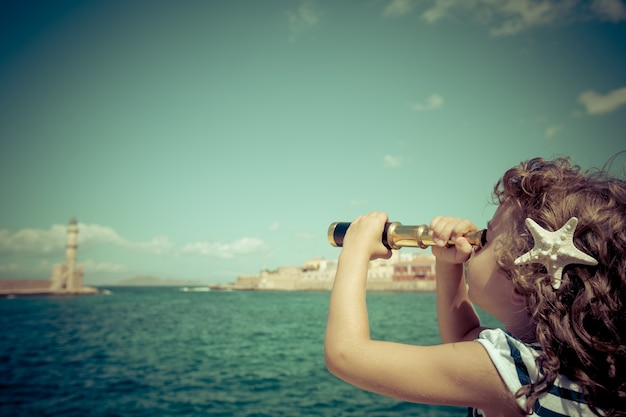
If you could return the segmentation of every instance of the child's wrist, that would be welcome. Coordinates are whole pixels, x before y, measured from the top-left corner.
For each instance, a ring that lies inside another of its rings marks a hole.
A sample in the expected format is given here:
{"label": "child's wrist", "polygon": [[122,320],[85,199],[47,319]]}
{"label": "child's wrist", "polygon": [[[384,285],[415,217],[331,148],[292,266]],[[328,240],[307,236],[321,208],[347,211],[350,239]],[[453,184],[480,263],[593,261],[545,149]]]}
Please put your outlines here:
{"label": "child's wrist", "polygon": [[436,261],[435,265],[436,275],[437,280],[443,279],[449,281],[456,279],[460,279],[463,275],[463,265],[454,263],[442,262]]}
{"label": "child's wrist", "polygon": [[365,263],[369,262],[371,255],[367,251],[357,248],[351,246],[347,247],[344,246],[341,251],[339,255],[339,262],[344,261],[344,262],[348,261],[353,262],[365,262]]}

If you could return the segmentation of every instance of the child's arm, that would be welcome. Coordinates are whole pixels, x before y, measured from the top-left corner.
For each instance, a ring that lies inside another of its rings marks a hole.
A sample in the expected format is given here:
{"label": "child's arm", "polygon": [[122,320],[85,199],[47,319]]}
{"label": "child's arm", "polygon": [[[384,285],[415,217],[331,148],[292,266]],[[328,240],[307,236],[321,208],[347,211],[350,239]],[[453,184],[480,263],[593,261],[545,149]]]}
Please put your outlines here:
{"label": "child's arm", "polygon": [[366,280],[369,261],[377,257],[390,257],[392,252],[381,243],[381,238],[387,217],[385,213],[373,213],[366,216],[361,216],[352,223],[344,238],[343,248],[340,254],[335,280],[333,285],[329,307],[325,344],[327,354],[343,348],[347,345],[352,345],[359,340],[369,340],[370,335],[365,296],[366,292]]}
{"label": "child's arm", "polygon": [[[440,216],[432,220],[430,226],[434,240],[439,243],[432,250],[436,258],[436,271],[437,311],[440,336],[443,343],[456,342],[466,340],[474,340],[481,330],[479,318],[468,296],[468,292],[463,273],[463,263],[469,259],[473,248],[462,236],[477,229],[470,221]],[[450,240],[455,240],[455,246],[448,248],[445,243]]]}
{"label": "child's arm", "polygon": [[[387,216],[382,213],[372,213],[354,221],[345,236],[330,300],[325,343],[325,361],[330,372],[349,383],[364,389],[403,400],[428,404],[467,406],[500,411],[500,415],[515,415],[515,401],[504,385],[484,348],[477,342],[453,343],[435,346],[415,346],[384,341],[371,340],[366,305],[366,282],[368,262],[372,258],[390,256],[390,251],[383,246],[380,238]],[[510,412],[502,413],[505,409]]]}

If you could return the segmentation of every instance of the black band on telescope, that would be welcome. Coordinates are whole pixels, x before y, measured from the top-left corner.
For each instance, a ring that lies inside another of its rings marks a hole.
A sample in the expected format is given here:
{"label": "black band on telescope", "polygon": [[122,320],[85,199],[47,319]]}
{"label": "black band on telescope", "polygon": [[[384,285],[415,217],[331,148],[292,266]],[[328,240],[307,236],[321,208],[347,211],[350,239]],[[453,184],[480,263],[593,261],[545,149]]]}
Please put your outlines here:
{"label": "black band on telescope", "polygon": [[[351,224],[350,222],[338,222],[333,224],[332,235],[332,243],[334,243],[334,246],[341,247],[343,246],[344,237],[347,231]],[[390,224],[388,221],[385,225],[382,236],[382,242],[387,249],[391,249],[390,245],[388,241],[388,231]]]}
{"label": "black band on telescope", "polygon": [[388,235],[388,231],[391,223],[390,222],[386,222],[384,228],[382,236],[382,242],[384,246],[388,249],[392,249],[389,242]]}
{"label": "black band on telescope", "polygon": [[338,222],[335,226],[333,232],[333,239],[337,247],[342,247],[344,237],[351,223],[349,222]]}

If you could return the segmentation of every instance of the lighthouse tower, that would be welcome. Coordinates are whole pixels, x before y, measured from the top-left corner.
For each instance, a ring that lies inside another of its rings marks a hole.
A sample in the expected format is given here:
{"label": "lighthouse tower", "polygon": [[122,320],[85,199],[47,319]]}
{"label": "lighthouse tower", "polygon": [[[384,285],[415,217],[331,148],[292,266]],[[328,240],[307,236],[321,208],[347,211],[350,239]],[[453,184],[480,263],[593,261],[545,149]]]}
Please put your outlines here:
{"label": "lighthouse tower", "polygon": [[66,251],[65,260],[67,278],[66,283],[66,289],[69,291],[74,291],[82,287],[82,283],[77,282],[76,275],[76,263],[78,243],[78,226],[76,218],[72,217],[68,226],[67,233]]}
{"label": "lighthouse tower", "polygon": [[78,238],[78,222],[74,216],[70,221],[67,231],[66,251],[64,264],[54,265],[51,278],[51,289],[55,291],[62,291],[75,292],[80,291],[83,287],[83,269],[81,264],[77,266],[76,262],[77,258]]}

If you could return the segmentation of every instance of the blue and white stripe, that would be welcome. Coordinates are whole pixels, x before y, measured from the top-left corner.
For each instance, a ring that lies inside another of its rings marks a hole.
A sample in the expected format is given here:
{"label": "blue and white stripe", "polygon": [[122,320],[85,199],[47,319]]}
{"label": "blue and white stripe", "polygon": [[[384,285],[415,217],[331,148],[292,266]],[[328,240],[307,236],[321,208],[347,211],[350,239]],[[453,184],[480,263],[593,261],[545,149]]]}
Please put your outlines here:
{"label": "blue and white stripe", "polygon": [[[514,395],[521,387],[537,380],[539,373],[535,361],[541,346],[536,344],[528,345],[501,329],[489,329],[481,332],[477,340],[486,350],[506,385]],[[558,376],[550,390],[539,397],[534,406],[534,413],[540,417],[596,416],[586,404],[579,386],[563,376]],[[470,409],[469,416],[482,416],[487,417],[478,410]],[[516,399],[519,405],[525,409],[526,403],[526,397]]]}

